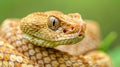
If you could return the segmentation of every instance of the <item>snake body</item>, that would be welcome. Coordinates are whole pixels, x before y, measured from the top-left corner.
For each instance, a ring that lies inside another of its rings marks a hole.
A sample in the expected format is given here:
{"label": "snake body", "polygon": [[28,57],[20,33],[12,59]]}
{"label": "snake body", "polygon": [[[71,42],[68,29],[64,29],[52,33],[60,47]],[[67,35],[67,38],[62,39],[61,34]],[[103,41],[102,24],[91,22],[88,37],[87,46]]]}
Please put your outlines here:
{"label": "snake body", "polygon": [[[78,13],[74,13],[66,15],[60,12],[56,11],[50,11],[48,12],[39,12],[33,13],[20,20],[21,19],[8,19],[4,21],[1,27],[0,34],[0,67],[112,67],[110,58],[108,55],[101,51],[96,50],[99,45],[98,46],[99,40],[98,36],[99,37],[98,33],[92,31],[97,31],[93,28],[97,28],[98,27],[92,26],[91,28],[91,25],[96,25],[93,23],[94,24],[91,23],[86,26],[86,22],[85,24]],[[68,45],[71,44],[73,45]],[[52,20],[52,24],[51,22]]]}

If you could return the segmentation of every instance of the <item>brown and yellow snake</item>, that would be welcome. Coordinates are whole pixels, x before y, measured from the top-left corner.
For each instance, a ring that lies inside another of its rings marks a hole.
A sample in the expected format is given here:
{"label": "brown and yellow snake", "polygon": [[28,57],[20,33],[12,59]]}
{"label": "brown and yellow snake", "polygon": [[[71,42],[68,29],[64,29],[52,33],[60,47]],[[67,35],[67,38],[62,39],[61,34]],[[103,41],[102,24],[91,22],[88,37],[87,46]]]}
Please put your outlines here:
{"label": "brown and yellow snake", "polygon": [[97,24],[92,21],[83,21],[81,17],[78,13],[64,14],[62,12],[56,11],[49,11],[47,12],[38,12],[30,14],[22,19],[9,19],[5,20],[1,26],[0,33],[0,67],[112,67],[111,60],[109,56],[103,52],[96,49],[99,47],[100,38],[99,35],[99,30]]}

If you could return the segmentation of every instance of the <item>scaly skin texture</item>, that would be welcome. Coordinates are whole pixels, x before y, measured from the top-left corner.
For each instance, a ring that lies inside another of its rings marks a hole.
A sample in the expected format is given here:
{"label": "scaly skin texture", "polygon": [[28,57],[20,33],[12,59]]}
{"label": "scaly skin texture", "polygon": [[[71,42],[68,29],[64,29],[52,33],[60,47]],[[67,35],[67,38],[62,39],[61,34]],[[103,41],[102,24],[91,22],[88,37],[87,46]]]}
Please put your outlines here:
{"label": "scaly skin texture", "polygon": [[4,43],[0,38],[0,67],[40,67],[36,64],[35,63],[34,61],[30,61],[30,59],[17,51],[14,47],[7,43]]}
{"label": "scaly skin texture", "polygon": [[[76,20],[75,24],[74,22],[76,28],[75,28],[74,30],[76,31],[69,32],[66,34],[75,33],[79,31],[80,37],[85,35],[86,36],[83,40],[78,43],[73,45],[59,46],[52,48],[48,48],[44,47],[47,45],[41,47],[40,45],[30,42],[24,38],[24,33],[21,31],[20,26],[20,22],[22,22],[18,19],[8,19],[4,21],[1,27],[0,34],[0,55],[0,65],[4,67],[6,66],[6,67],[10,66],[8,67],[112,67],[110,58],[109,57],[109,56],[104,53],[104,52],[96,50],[99,45],[99,38],[98,29],[93,29],[98,27],[93,23],[88,23],[87,27],[86,34],[84,34],[85,30],[85,27],[80,25],[80,24],[78,25],[77,21],[83,21],[79,18],[81,18],[78,13],[77,15],[75,12],[75,14],[71,14],[67,15],[72,17],[73,18],[70,18]],[[47,20],[46,19],[43,15],[40,15],[39,12],[37,13],[30,14],[33,15],[33,18],[26,18],[33,21],[37,21],[32,19],[34,18],[37,18],[38,15],[43,16],[43,19]],[[47,12],[46,11],[47,15],[52,15],[57,14],[58,16],[62,14],[61,12],[51,11],[52,12]],[[70,25],[69,25],[69,23],[67,22],[63,22],[64,24],[62,25],[68,24],[68,26],[67,29],[70,26],[72,26],[72,21]],[[67,18],[63,17],[66,21],[67,21]],[[77,29],[77,28],[81,28],[83,30]],[[45,21],[40,20],[39,21],[43,22]],[[14,55],[15,58],[11,57]],[[67,27],[63,27],[61,28],[65,28]],[[22,23],[24,20],[23,18]],[[90,22],[92,22],[91,20]],[[45,28],[44,26],[43,28]],[[47,26],[46,28],[48,28]],[[50,31],[49,33],[51,33]],[[74,25],[73,26],[74,28]],[[77,24],[77,27],[76,26]],[[70,47],[71,46],[73,47]],[[11,59],[12,58],[14,59]]]}

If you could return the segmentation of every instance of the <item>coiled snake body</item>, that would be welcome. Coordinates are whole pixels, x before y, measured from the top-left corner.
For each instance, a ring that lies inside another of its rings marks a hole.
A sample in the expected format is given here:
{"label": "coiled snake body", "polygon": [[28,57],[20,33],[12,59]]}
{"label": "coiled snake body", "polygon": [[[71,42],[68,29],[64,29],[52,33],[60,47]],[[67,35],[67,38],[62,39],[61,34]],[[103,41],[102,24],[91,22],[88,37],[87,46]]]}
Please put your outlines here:
{"label": "coiled snake body", "polygon": [[[78,13],[73,13],[66,15],[60,12],[56,11],[50,11],[46,12],[39,12],[33,13],[22,19],[21,20],[17,19],[8,19],[4,21],[1,27],[0,34],[0,67],[111,67],[111,61],[108,55],[107,56],[104,52],[96,50],[99,45],[99,33],[98,28],[95,23],[92,22],[94,21],[87,21],[86,20],[87,24],[83,21]],[[73,45],[68,45],[71,44]]]}

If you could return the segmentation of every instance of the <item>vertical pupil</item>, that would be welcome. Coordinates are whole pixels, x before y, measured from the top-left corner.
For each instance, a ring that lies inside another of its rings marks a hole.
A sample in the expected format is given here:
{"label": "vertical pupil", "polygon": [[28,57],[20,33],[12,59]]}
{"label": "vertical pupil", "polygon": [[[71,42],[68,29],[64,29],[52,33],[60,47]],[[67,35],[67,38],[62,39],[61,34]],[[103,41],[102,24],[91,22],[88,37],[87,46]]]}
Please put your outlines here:
{"label": "vertical pupil", "polygon": [[55,26],[55,22],[56,22],[54,18],[53,22],[53,26]]}

